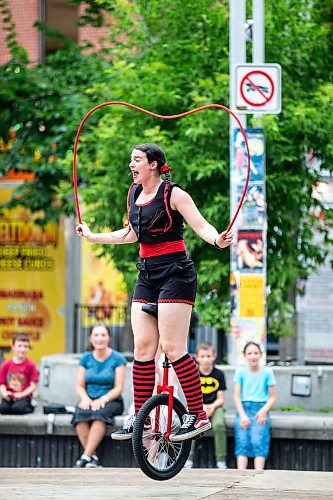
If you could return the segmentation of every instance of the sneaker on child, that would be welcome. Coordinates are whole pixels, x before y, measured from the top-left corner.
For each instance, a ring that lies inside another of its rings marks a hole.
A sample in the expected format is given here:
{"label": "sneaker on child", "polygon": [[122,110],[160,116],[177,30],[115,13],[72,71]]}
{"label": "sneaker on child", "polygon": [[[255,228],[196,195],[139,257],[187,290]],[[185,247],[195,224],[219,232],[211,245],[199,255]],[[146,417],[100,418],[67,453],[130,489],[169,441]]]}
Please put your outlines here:
{"label": "sneaker on child", "polygon": [[216,466],[219,469],[227,469],[227,466],[225,461],[217,461]]}
{"label": "sneaker on child", "polygon": [[184,441],[182,440],[190,439],[210,429],[211,425],[210,421],[206,416],[204,418],[194,414],[183,414],[183,422],[179,430],[175,434],[171,434],[169,438],[171,442]]}
{"label": "sneaker on child", "polygon": [[193,460],[189,459],[188,459],[185,464],[184,467],[185,469],[189,469],[193,468]]}

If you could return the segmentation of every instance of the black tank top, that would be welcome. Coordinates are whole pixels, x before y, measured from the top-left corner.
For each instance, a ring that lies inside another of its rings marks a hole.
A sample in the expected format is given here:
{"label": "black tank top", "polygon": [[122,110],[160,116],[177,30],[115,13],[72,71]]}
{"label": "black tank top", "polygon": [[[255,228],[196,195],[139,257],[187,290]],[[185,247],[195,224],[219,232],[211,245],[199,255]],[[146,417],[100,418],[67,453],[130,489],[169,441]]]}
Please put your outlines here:
{"label": "black tank top", "polygon": [[171,208],[170,199],[172,190],[174,186],[181,187],[174,183],[169,184],[162,182],[158,189],[155,197],[147,203],[140,205],[136,205],[136,200],[143,189],[141,184],[133,186],[130,193],[130,202],[129,217],[130,223],[137,236],[139,242],[146,243],[160,243],[178,241],[183,240],[184,224],[184,220],[182,216],[178,211]]}

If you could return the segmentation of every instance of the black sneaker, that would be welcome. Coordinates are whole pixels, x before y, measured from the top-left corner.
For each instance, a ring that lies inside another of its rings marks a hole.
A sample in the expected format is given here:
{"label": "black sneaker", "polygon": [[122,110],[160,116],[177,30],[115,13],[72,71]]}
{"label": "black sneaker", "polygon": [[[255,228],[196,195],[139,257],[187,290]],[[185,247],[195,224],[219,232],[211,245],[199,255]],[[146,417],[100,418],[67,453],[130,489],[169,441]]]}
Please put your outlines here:
{"label": "black sneaker", "polygon": [[169,438],[171,442],[175,442],[193,438],[198,435],[203,433],[211,428],[211,424],[209,418],[201,418],[194,414],[183,414],[183,422],[180,428],[175,434],[171,434]]}
{"label": "black sneaker", "polygon": [[128,440],[132,438],[133,432],[133,428],[136,416],[132,414],[128,419],[123,428],[119,430],[114,432],[111,434],[111,438],[115,440]]}
{"label": "black sneaker", "polygon": [[[123,428],[111,434],[111,438],[115,440],[127,440],[132,438],[134,425],[136,417],[137,416],[133,415],[128,418],[127,422]],[[145,438],[149,437],[151,435],[152,431],[150,420],[151,419],[147,420],[144,425],[144,429],[142,437]]]}
{"label": "black sneaker", "polygon": [[102,467],[102,465],[98,458],[93,456],[89,462],[87,463],[85,467],[88,468],[93,468]]}
{"label": "black sneaker", "polygon": [[91,458],[88,460],[84,458],[80,457],[76,462],[74,466],[74,468],[84,468],[90,463],[92,459]]}

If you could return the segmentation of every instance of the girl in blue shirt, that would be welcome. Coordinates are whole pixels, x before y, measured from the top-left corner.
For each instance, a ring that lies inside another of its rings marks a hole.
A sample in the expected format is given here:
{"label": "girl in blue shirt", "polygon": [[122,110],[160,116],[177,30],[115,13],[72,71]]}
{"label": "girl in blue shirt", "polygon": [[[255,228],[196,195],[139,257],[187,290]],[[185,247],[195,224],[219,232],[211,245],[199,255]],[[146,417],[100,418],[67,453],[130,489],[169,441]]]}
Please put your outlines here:
{"label": "girl in blue shirt", "polygon": [[90,329],[88,352],[84,353],[79,363],[76,388],[80,399],[76,408],[72,422],[75,426],[78,437],[84,450],[82,455],[76,462],[75,467],[96,467],[101,465],[95,451],[105,435],[107,424],[112,424],[112,417],[123,413],[123,400],[121,395],[124,387],[125,379],[125,369],[126,361],[123,355],[110,347],[111,335],[107,326],[101,323],[97,323]]}
{"label": "girl in blue shirt", "polygon": [[260,347],[257,343],[251,341],[246,344],[243,351],[244,356],[248,365],[237,369],[234,378],[234,401],[237,411],[234,428],[235,434],[235,455],[237,459],[237,469],[246,469],[248,464],[248,457],[254,457],[254,468],[258,470],[263,470],[265,465],[265,461],[268,455],[270,442],[270,428],[269,411],[276,400],[275,382],[275,377],[271,368],[264,366],[260,366],[260,360],[262,355]]}

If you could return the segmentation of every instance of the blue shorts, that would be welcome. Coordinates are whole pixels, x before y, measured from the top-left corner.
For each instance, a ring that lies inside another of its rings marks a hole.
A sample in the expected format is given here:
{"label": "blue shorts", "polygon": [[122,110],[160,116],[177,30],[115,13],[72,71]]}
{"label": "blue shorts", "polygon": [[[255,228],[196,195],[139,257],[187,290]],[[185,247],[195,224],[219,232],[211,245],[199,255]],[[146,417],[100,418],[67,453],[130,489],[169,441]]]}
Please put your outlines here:
{"label": "blue shorts", "polygon": [[237,414],[234,425],[235,439],[235,457],[239,456],[256,457],[260,456],[266,459],[269,453],[270,439],[270,423],[269,414],[267,414],[267,419],[266,424],[259,424],[256,419],[255,416],[260,409],[265,405],[265,402],[242,402],[243,408],[250,420],[250,427],[246,430],[241,427],[239,415]]}
{"label": "blue shorts", "polygon": [[194,264],[185,252],[177,252],[169,254],[143,259],[136,266],[140,270],[133,297],[133,302],[152,303],[185,303],[190,305],[194,305],[197,286],[197,276]]}

